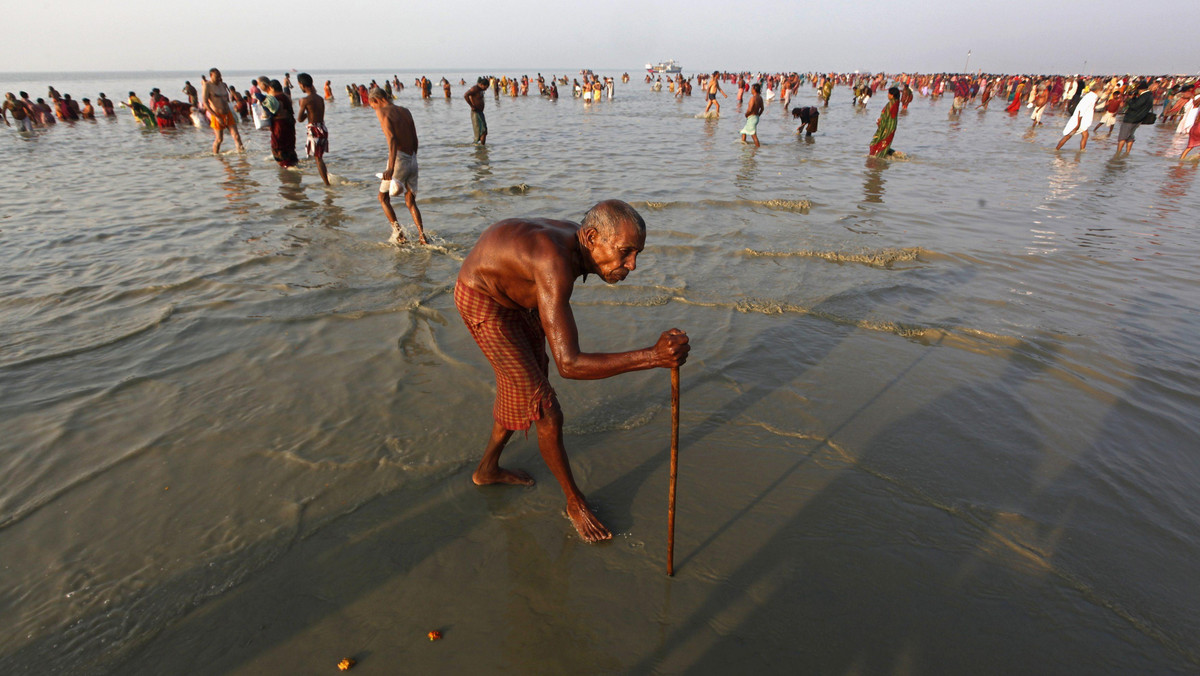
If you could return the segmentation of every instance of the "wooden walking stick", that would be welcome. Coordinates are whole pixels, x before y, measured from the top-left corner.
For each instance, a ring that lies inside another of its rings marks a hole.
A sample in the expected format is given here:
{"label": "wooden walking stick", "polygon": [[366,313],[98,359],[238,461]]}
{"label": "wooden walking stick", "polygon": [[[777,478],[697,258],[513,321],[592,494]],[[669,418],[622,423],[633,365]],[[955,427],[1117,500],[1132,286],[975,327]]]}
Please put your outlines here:
{"label": "wooden walking stick", "polygon": [[671,449],[669,495],[668,529],[667,576],[673,576],[674,528],[675,522],[676,490],[678,461],[680,387],[679,366],[674,366],[671,370],[671,378],[672,394],[671,398],[672,414]]}

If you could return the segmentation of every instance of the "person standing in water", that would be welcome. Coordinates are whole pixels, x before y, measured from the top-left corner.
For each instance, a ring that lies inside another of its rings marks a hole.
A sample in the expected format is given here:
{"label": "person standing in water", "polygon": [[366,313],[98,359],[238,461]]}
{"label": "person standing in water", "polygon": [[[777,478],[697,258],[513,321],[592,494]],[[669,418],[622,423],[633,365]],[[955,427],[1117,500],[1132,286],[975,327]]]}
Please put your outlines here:
{"label": "person standing in water", "polygon": [[480,77],[475,85],[468,89],[464,96],[471,110],[470,114],[474,140],[474,144],[485,145],[488,131],[486,120],[484,116],[484,98],[483,93],[487,90],[489,83],[488,78]]}
{"label": "person standing in water", "polygon": [[764,109],[763,99],[761,95],[761,83],[754,83],[751,88],[751,97],[745,114],[746,122],[740,132],[741,136],[741,140],[744,144],[748,135],[753,140],[755,147],[760,147],[760,143],[757,135],[757,126],[761,115]]}
{"label": "person standing in water", "polygon": [[677,329],[665,330],[652,347],[620,353],[588,353],[581,351],[578,328],[569,302],[576,279],[593,273],[609,284],[617,284],[635,269],[637,257],[645,245],[645,222],[631,206],[616,199],[592,206],[580,223],[536,218],[517,218],[499,221],[485,230],[462,264],[454,290],[455,303],[466,327],[492,366],[497,379],[492,428],[481,461],[471,477],[475,485],[533,485],[534,479],[525,471],[500,467],[499,459],[513,432],[536,424],[539,452],[566,496],[566,514],[584,542],[595,542],[612,538],[611,533],[593,513],[573,477],[563,441],[563,413],[548,376],[547,340],[560,376],[570,379],[600,379],[639,370],[676,367],[686,362],[690,347],[686,333]]}
{"label": "person standing in water", "polygon": [[899,112],[899,104],[900,92],[898,88],[894,86],[888,89],[888,100],[883,108],[877,121],[877,130],[869,147],[869,154],[875,157],[885,157],[891,154],[891,146],[897,126],[897,116]]}
{"label": "person standing in water", "polygon": [[[1157,89],[1157,82],[1148,88],[1145,82],[1139,82],[1135,89],[1135,94],[1126,107],[1118,137],[1117,154],[1123,152],[1128,153],[1132,148],[1135,138],[1134,133],[1138,125],[1143,123],[1150,117],[1154,104],[1154,100]],[[1084,105],[1081,98],[1080,106]],[[1092,120],[1089,116],[1088,123]],[[1086,143],[1086,131],[1084,137]],[[1093,103],[1095,99],[1093,94]]]}
{"label": "person standing in water", "polygon": [[229,130],[235,142],[235,146],[238,152],[243,152],[244,148],[234,114],[229,105],[230,98],[228,85],[222,81],[221,73],[216,67],[209,70],[209,78],[202,81],[203,93],[203,100],[208,113],[210,126],[215,134],[212,149],[214,155],[218,154],[223,141],[224,129]]}
{"label": "person standing in water", "polygon": [[404,191],[405,201],[418,231],[420,244],[427,244],[421,213],[417,207],[415,195],[418,183],[418,169],[417,154],[419,147],[416,129],[410,112],[404,107],[394,105],[383,90],[377,87],[369,93],[369,104],[375,111],[388,145],[388,159],[387,166],[381,175],[382,179],[378,198],[392,228],[393,233],[390,242],[397,245],[404,242],[404,236],[390,202],[390,196]]}
{"label": "person standing in water", "polygon": [[1034,108],[1031,117],[1032,123],[1031,128],[1042,124],[1042,119],[1044,111],[1049,102],[1050,96],[1048,89],[1045,85],[1038,85],[1033,102]]}
{"label": "person standing in water", "polygon": [[307,123],[306,150],[307,156],[313,157],[324,185],[330,185],[326,167],[323,160],[323,156],[328,150],[328,132],[324,124],[325,102],[315,90],[312,78],[308,73],[299,73],[297,79],[298,84],[305,97],[300,101],[297,121]]}

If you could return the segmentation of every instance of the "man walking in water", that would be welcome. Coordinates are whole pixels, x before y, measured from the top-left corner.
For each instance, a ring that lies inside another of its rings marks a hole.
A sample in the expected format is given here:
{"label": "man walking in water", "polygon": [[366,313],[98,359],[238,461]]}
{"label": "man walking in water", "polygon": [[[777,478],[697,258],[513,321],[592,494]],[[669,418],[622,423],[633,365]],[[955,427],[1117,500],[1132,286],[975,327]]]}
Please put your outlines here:
{"label": "man walking in water", "polygon": [[585,353],[580,350],[578,331],[569,301],[576,278],[594,273],[610,285],[619,282],[635,269],[636,259],[645,246],[645,222],[631,206],[615,199],[594,205],[579,224],[567,221],[525,218],[502,220],[486,229],[461,266],[454,292],[455,303],[468,329],[492,365],[497,381],[494,421],[484,455],[472,478],[476,485],[499,484],[533,485],[534,479],[525,471],[500,468],[498,460],[514,430],[527,430],[531,422],[535,423],[540,454],[566,494],[567,515],[583,540],[593,542],[611,538],[611,534],[590,509],[573,478],[562,438],[563,414],[548,376],[547,339],[560,376],[570,379],[601,379],[636,370],[673,367],[685,363],[690,348],[687,335],[676,328],[663,332],[654,346],[622,353]]}
{"label": "man walking in water", "polygon": [[1119,133],[1116,153],[1129,152],[1135,140],[1134,133],[1138,125],[1148,118],[1154,104],[1154,99],[1157,87],[1157,82],[1148,89],[1145,82],[1139,82],[1135,88],[1135,94],[1129,102],[1125,112]]}
{"label": "man walking in water", "polygon": [[723,97],[728,98],[719,85],[719,71],[714,71],[711,77],[705,85],[707,102],[706,107],[702,115],[706,117],[712,105],[716,105],[716,113],[718,117],[720,113],[720,105],[716,98],[716,94],[720,93]]}
{"label": "man walking in water", "polygon": [[742,143],[746,143],[746,137],[749,135],[756,147],[760,147],[760,145],[756,130],[760,117],[764,109],[763,100],[761,94],[761,83],[756,83],[752,85],[752,95],[745,114],[746,122],[742,130],[740,131]]}
{"label": "man walking in water", "polygon": [[369,93],[369,104],[375,111],[388,144],[388,163],[382,177],[379,195],[379,201],[391,225],[393,232],[390,242],[397,245],[405,241],[390,201],[390,196],[404,191],[405,201],[418,231],[420,244],[427,244],[421,214],[416,204],[415,194],[417,190],[418,174],[417,154],[418,150],[418,140],[412,116],[406,108],[392,104],[383,90],[377,87]]}
{"label": "man walking in water", "polygon": [[220,70],[213,68],[209,72],[209,79],[202,82],[203,90],[203,99],[208,112],[210,125],[214,133],[213,154],[219,154],[220,148],[223,141],[224,129],[229,129],[238,152],[243,152],[244,148],[238,129],[236,120],[229,104],[230,100],[228,86],[222,82]]}
{"label": "man walking in water", "polygon": [[[1083,85],[1082,89],[1086,90],[1086,94],[1082,95],[1074,109],[1064,128],[1063,135],[1055,149],[1060,150],[1072,136],[1079,134],[1081,138],[1080,143],[1080,151],[1084,151],[1089,137],[1089,129],[1093,120],[1095,104],[1098,98],[1093,85]],[[1119,142],[1117,151],[1120,152],[1121,146]]]}
{"label": "man walking in water", "polygon": [[484,114],[484,100],[483,93],[487,90],[489,83],[488,78],[480,77],[475,85],[468,89],[464,96],[469,105],[474,138],[474,143],[481,145],[486,144],[487,126]]}
{"label": "man walking in water", "polygon": [[7,112],[11,110],[13,115],[13,119],[16,124],[18,131],[24,131],[31,134],[33,130],[33,112],[20,100],[15,97],[13,93],[8,92],[2,107],[3,115],[6,126],[11,126],[7,117]]}
{"label": "man walking in water", "polygon": [[298,84],[305,96],[300,102],[297,120],[301,122],[307,122],[306,154],[314,159],[321,177],[325,185],[330,185],[326,167],[323,160],[323,156],[328,150],[328,132],[324,124],[325,102],[316,91],[311,76],[307,73],[300,73],[297,78]]}

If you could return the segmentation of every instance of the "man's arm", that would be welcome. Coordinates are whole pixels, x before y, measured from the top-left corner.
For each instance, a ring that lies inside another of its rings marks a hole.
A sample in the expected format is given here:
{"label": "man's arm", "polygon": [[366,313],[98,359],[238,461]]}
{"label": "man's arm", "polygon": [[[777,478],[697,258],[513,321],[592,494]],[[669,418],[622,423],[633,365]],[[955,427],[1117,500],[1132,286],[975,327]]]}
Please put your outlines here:
{"label": "man's arm", "polygon": [[674,328],[662,334],[654,346],[638,350],[616,353],[585,353],[580,350],[577,326],[568,300],[573,286],[573,277],[565,261],[557,259],[551,270],[545,271],[537,281],[539,314],[559,373],[564,378],[580,380],[601,379],[628,372],[659,367],[665,368],[679,365],[685,362],[690,349],[686,334]]}
{"label": "man's arm", "polygon": [[392,121],[389,116],[385,121],[383,129],[388,145],[389,150],[387,167],[383,174],[383,181],[391,180],[394,174],[394,170],[396,159],[398,144],[392,125]]}
{"label": "man's arm", "polygon": [[306,96],[300,100],[297,121],[302,122],[306,121],[308,114],[308,97]]}

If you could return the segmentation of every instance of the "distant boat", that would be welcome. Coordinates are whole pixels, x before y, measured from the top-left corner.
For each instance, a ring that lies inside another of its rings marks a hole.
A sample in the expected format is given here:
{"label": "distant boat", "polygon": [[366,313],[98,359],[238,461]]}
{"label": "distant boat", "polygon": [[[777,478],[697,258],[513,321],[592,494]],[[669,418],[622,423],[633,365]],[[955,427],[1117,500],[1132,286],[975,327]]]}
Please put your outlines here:
{"label": "distant boat", "polygon": [[647,63],[645,68],[652,73],[675,74],[681,73],[682,68],[672,59],[654,65]]}

